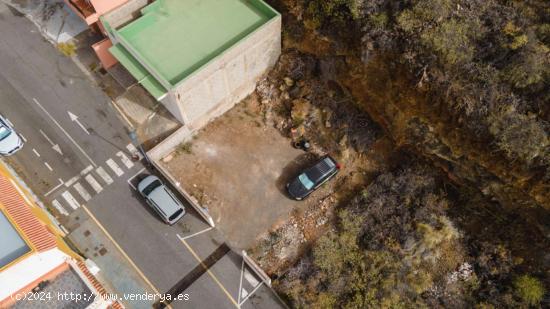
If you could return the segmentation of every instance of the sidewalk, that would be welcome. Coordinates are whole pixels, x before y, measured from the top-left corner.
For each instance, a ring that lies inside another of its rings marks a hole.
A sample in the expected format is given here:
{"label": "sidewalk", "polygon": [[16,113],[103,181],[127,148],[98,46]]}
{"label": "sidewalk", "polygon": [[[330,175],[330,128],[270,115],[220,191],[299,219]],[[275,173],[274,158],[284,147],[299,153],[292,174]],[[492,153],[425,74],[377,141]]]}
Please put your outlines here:
{"label": "sidewalk", "polygon": [[117,295],[122,303],[128,308],[151,308],[155,301],[139,299],[135,300],[125,299],[120,299],[126,295],[143,295],[155,293],[138,275],[126,259],[111,240],[85,211],[81,208],[70,215],[67,226],[71,231],[68,237],[78,250],[88,258],[93,260],[97,266],[102,270],[99,273],[95,274],[96,278],[106,287],[108,291]]}
{"label": "sidewalk", "polygon": [[[0,175],[11,180],[29,205],[38,206],[31,209],[34,215],[38,217],[40,221],[48,225],[49,230],[56,234],[58,247],[64,252],[78,261],[84,262],[84,258],[92,260],[99,268],[99,272],[93,274],[109,294],[117,294],[121,303],[128,308],[151,308],[153,301],[131,300],[120,299],[126,295],[136,295],[155,294],[148,286],[135,272],[129,263],[99,226],[82,209],[72,214],[69,223],[64,227],[46,210],[40,200],[5,162],[0,159]],[[68,240],[85,257],[79,255],[65,242]],[[66,227],[72,232],[66,234]]]}
{"label": "sidewalk", "polygon": [[63,43],[70,40],[80,33],[84,31],[88,28],[86,24],[67,7],[62,0],[1,0],[5,3],[33,22],[48,40],[57,43]]}

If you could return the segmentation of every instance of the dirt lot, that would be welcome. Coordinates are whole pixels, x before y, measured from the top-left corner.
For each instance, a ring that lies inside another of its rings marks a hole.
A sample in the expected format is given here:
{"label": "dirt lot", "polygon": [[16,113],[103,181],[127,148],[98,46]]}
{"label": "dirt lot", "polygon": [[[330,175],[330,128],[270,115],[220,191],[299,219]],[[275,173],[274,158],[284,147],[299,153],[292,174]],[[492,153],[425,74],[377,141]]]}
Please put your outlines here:
{"label": "dirt lot", "polygon": [[303,202],[292,201],[286,196],[285,185],[301,168],[310,164],[317,156],[295,149],[291,144],[291,140],[281,135],[275,128],[263,124],[258,102],[255,96],[252,96],[224,115],[210,124],[189,143],[181,145],[174,154],[166,158],[163,163],[187,191],[197,198],[203,206],[208,208],[216,223],[234,247],[245,249],[250,247],[259,236],[269,230],[273,225],[286,220],[293,210],[305,209],[310,205],[314,205],[331,192],[334,180]]}

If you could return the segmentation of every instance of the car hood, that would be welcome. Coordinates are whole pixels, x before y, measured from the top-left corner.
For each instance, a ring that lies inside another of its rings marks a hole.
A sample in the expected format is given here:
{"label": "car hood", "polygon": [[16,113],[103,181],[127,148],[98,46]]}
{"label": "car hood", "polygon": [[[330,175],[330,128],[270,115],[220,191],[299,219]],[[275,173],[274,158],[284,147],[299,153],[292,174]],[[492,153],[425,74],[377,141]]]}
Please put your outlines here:
{"label": "car hood", "polygon": [[288,192],[292,198],[299,199],[301,199],[305,197],[309,192],[310,191],[306,188],[304,186],[298,178],[297,176],[294,180],[287,185]]}
{"label": "car hood", "polygon": [[17,148],[21,145],[21,140],[19,137],[16,133],[12,131],[7,137],[0,141],[0,153],[8,153],[14,149]]}
{"label": "car hood", "polygon": [[141,192],[150,184],[156,180],[158,180],[158,177],[151,175],[145,178],[138,183],[138,191]]}

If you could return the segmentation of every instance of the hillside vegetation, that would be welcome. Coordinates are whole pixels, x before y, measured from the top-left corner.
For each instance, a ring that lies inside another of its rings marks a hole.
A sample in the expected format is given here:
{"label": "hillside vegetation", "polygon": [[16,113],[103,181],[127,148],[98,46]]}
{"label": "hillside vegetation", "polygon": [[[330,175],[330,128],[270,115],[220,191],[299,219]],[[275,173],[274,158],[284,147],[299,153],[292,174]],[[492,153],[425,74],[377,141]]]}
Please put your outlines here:
{"label": "hillside vegetation", "polygon": [[487,0],[275,0],[269,2],[283,13],[285,49],[295,49],[321,59],[338,59],[339,67],[333,78],[351,94],[359,107],[380,125],[407,159],[391,169],[382,172],[352,200],[337,209],[331,228],[292,266],[275,283],[293,306],[301,308],[409,308],[413,307],[486,308],[544,307],[550,281],[548,249],[550,245],[550,134],[550,2],[543,0],[519,1]]}

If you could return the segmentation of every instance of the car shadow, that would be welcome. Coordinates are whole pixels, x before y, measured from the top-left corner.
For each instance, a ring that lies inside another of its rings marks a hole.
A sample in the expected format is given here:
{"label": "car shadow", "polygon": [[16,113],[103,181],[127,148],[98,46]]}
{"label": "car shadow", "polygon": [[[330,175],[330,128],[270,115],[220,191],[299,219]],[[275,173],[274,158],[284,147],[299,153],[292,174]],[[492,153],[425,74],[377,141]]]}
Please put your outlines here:
{"label": "car shadow", "polygon": [[276,181],[276,186],[279,191],[284,195],[289,198],[289,196],[286,188],[286,184],[293,180],[296,177],[305,169],[309,167],[315,163],[318,158],[315,154],[306,152],[304,152],[296,157],[285,166],[282,170],[279,176]]}

